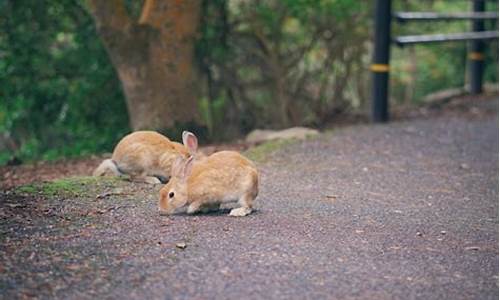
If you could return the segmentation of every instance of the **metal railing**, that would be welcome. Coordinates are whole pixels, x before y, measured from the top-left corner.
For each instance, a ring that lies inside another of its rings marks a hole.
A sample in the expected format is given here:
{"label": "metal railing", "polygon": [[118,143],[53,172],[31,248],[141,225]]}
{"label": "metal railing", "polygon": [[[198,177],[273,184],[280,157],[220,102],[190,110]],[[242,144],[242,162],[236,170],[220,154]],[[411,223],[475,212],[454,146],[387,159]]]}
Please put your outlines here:
{"label": "metal railing", "polygon": [[[391,42],[401,47],[417,44],[456,41],[471,41],[470,51],[468,57],[470,64],[470,93],[479,94],[482,90],[482,78],[484,66],[484,40],[498,39],[498,31],[484,31],[484,20],[498,20],[498,12],[485,12],[485,0],[472,0],[473,6],[473,12],[449,13],[419,12],[397,12],[392,15],[391,0],[377,0],[375,10],[375,37],[373,63],[370,68],[373,74],[372,105],[372,119],[376,122],[387,122],[389,117],[388,95],[389,91],[390,49]],[[393,18],[401,24],[412,21],[435,21],[472,20],[472,32],[445,34],[413,35],[405,36],[398,36],[391,40],[390,27]]]}

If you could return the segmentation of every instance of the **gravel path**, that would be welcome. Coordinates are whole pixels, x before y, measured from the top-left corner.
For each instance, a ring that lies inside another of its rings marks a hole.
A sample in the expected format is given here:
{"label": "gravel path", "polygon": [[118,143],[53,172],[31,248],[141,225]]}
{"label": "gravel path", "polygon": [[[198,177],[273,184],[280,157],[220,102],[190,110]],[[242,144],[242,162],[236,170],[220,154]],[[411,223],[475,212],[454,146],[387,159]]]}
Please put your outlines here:
{"label": "gravel path", "polygon": [[476,119],[449,117],[372,126],[353,126],[327,133],[318,138],[289,145],[273,154],[261,165],[261,186],[255,213],[245,218],[230,218],[227,212],[207,215],[162,217],[156,213],[157,187],[118,181],[103,181],[98,184],[84,183],[80,192],[51,197],[3,193],[0,209],[0,299],[31,297],[73,299],[87,298],[188,299],[498,299],[498,116]]}

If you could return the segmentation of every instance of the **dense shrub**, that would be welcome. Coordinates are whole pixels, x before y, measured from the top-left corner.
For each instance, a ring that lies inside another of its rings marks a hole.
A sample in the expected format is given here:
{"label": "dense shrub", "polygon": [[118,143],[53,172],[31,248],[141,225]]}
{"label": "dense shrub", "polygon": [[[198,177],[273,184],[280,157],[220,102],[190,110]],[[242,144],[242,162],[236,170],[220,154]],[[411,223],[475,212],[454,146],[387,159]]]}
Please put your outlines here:
{"label": "dense shrub", "polygon": [[79,1],[31,0],[0,1],[0,53],[1,57],[0,62],[0,145],[4,148],[0,159],[4,160],[14,153],[21,158],[39,158],[50,159],[61,156],[79,155],[112,149],[113,143],[128,130],[128,120],[119,82],[104,50],[95,32],[93,21]]}
{"label": "dense shrub", "polygon": [[[369,103],[370,75],[368,68],[371,59],[372,1],[342,0],[204,0],[201,30],[196,53],[202,80],[203,95],[198,102],[212,141],[236,137],[256,127],[282,127],[299,124],[314,126],[333,121],[341,114],[366,111]],[[95,31],[95,27],[83,0],[7,0],[0,3],[0,164],[14,155],[22,159],[46,159],[111,151],[114,143],[129,130],[127,112],[119,80]],[[437,90],[465,85],[467,47],[465,43],[449,43],[403,49],[392,47],[391,97],[394,104],[414,104],[427,94]],[[402,0],[394,1],[396,10],[432,11],[469,10],[470,2],[442,0],[426,1]],[[437,25],[410,24],[406,26],[393,26],[395,34],[469,31],[469,22],[442,22]],[[498,42],[487,46],[488,63],[485,73],[485,80],[498,82]],[[125,0],[131,16],[138,17],[142,0]],[[498,10],[498,3],[490,0],[488,10]],[[498,28],[497,22],[486,25],[490,28]]]}

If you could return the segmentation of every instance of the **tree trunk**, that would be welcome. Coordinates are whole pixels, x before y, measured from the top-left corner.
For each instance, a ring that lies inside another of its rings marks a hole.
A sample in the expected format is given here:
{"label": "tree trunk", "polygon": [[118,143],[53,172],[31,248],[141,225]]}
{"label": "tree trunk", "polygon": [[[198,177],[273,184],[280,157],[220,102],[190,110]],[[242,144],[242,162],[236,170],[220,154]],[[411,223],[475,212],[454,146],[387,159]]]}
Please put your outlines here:
{"label": "tree trunk", "polygon": [[163,129],[171,127],[176,123],[185,123],[192,121],[198,121],[197,104],[198,89],[197,84],[197,75],[194,59],[194,44],[197,32],[201,4],[200,0],[177,0],[173,1],[145,0],[139,20],[132,20],[125,7],[124,0],[88,0],[90,10],[96,22],[98,32],[101,37],[120,78],[126,98],[127,105],[131,127],[135,130],[144,129]]}

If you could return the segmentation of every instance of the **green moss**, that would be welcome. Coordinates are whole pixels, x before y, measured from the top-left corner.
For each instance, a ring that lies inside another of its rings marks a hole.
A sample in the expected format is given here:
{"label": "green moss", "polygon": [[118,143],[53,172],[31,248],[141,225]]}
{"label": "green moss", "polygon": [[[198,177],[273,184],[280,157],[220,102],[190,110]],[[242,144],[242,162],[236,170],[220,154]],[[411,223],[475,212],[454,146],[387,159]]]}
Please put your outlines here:
{"label": "green moss", "polygon": [[38,189],[33,185],[25,185],[17,188],[16,190],[18,193],[29,194],[33,194],[38,192]]}
{"label": "green moss", "polygon": [[16,189],[17,192],[25,194],[31,194],[38,193],[47,196],[84,196],[89,194],[89,192],[95,192],[96,188],[103,185],[110,186],[114,185],[117,181],[119,177],[92,177],[89,176],[85,177],[73,177],[67,178],[36,184],[22,186]]}
{"label": "green moss", "polygon": [[297,139],[280,139],[278,140],[274,140],[266,142],[250,149],[246,150],[243,154],[250,159],[257,162],[262,162],[266,161],[271,154],[275,152],[284,147],[297,142]]}
{"label": "green moss", "polygon": [[43,194],[48,195],[65,195],[69,194],[76,195],[84,194],[87,189],[87,185],[97,183],[96,178],[90,177],[76,177],[74,178],[67,178],[45,183],[41,186]]}

